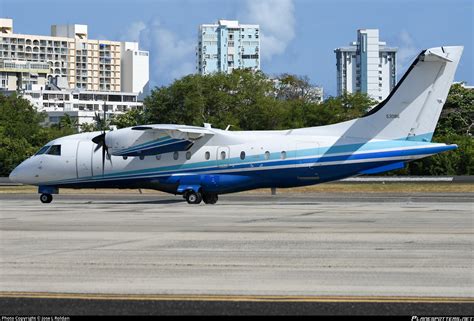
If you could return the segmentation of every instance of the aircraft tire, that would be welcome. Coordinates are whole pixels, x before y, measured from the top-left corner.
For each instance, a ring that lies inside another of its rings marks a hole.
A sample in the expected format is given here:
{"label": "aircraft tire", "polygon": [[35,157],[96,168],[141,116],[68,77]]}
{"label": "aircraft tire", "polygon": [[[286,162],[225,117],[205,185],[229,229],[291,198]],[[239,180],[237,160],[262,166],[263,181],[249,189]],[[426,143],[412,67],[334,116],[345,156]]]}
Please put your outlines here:
{"label": "aircraft tire", "polygon": [[53,198],[54,197],[50,194],[44,194],[46,193],[42,194],[41,193],[40,200],[43,203],[51,203]]}
{"label": "aircraft tire", "polygon": [[203,197],[203,201],[207,204],[216,204],[218,200],[218,195],[216,194],[203,194],[202,199]]}
{"label": "aircraft tire", "polygon": [[188,203],[189,204],[197,204],[201,203],[202,199],[203,199],[201,193],[192,191],[190,191],[186,193],[186,200]]}

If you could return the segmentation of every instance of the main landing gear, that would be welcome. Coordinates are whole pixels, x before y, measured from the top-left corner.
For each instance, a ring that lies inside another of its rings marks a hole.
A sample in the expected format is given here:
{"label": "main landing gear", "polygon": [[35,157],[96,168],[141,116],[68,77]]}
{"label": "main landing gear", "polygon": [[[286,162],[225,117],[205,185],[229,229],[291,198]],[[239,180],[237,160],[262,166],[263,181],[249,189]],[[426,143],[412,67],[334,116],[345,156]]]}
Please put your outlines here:
{"label": "main landing gear", "polygon": [[54,197],[50,194],[43,193],[40,197],[40,201],[43,203],[51,203],[53,198]]}
{"label": "main landing gear", "polygon": [[199,204],[203,201],[207,204],[215,204],[218,200],[218,196],[217,194],[196,192],[192,190],[187,190],[183,195],[183,196],[189,204]]}

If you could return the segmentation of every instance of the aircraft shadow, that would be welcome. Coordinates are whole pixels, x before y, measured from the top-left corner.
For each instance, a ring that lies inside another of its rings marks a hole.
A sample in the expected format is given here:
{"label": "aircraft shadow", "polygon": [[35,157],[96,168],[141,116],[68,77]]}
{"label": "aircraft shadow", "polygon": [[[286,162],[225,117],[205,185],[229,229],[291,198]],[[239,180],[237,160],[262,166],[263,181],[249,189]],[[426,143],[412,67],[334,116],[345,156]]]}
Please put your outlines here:
{"label": "aircraft shadow", "polygon": [[166,199],[168,200],[145,200],[139,201],[141,200],[133,201],[111,201],[103,202],[91,201],[87,203],[106,204],[116,205],[125,204],[129,205],[140,204],[157,204],[157,205],[181,203],[185,202],[187,201],[183,199],[181,200],[177,199],[179,200],[173,199],[175,200]]}

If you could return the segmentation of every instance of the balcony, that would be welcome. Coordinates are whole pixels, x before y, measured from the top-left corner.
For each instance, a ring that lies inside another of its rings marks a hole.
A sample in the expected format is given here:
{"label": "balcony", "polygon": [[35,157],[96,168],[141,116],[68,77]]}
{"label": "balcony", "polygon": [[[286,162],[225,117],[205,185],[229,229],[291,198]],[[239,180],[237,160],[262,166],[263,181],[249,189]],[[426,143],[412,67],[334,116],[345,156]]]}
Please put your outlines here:
{"label": "balcony", "polygon": [[49,71],[49,67],[47,63],[37,62],[21,61],[9,60],[11,61],[6,60],[2,62],[0,62],[0,71],[23,72],[37,72],[35,73],[41,72],[46,73]]}

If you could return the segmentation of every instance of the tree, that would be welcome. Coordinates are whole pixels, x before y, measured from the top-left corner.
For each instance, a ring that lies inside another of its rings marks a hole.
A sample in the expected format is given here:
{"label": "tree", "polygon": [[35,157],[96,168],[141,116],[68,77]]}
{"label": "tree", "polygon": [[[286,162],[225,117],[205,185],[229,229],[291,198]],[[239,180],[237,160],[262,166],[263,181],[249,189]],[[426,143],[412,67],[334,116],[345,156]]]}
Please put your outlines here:
{"label": "tree", "polygon": [[7,96],[0,94],[0,107],[1,111],[0,116],[0,176],[8,175],[14,167],[29,155],[35,152],[35,146],[39,143],[40,124],[44,119],[45,115],[37,113],[28,101],[15,95]]}
{"label": "tree", "polygon": [[79,128],[81,132],[92,132],[96,130],[96,127],[94,123],[82,123]]}
{"label": "tree", "polygon": [[252,119],[261,118],[259,113],[272,107],[267,105],[277,100],[271,96],[273,89],[272,85],[262,73],[245,70],[236,70],[231,75],[220,73],[205,76],[197,75],[189,75],[176,81],[168,87],[162,87],[154,89],[144,102],[145,108],[145,118],[148,123],[169,123],[193,125],[201,126],[204,122],[211,123],[216,127],[223,128],[230,124],[237,129],[248,129],[253,126],[264,127],[265,123],[249,122],[249,113],[253,114]]}
{"label": "tree", "polygon": [[110,124],[111,125],[115,125],[118,129],[122,128],[140,125],[145,123],[145,116],[143,111],[138,109],[133,109],[123,114],[117,115],[111,119]]}
{"label": "tree", "polygon": [[453,134],[472,136],[474,133],[474,90],[465,88],[462,84],[459,83],[453,84],[451,88],[445,104],[442,111],[436,130],[436,135],[443,136]]}
{"label": "tree", "polygon": [[60,120],[58,124],[51,126],[53,127],[57,127],[59,130],[64,129],[70,130],[72,134],[72,132],[77,132],[78,126],[78,122],[76,118],[72,118],[69,114],[65,114],[64,116],[60,117]]}
{"label": "tree", "polygon": [[275,85],[276,87],[276,95],[278,99],[289,100],[302,100],[309,103],[318,102],[319,98],[319,93],[315,90],[315,86],[311,85],[308,76],[299,76],[285,73],[277,77]]}
{"label": "tree", "polygon": [[6,176],[21,162],[28,157],[32,155],[42,146],[50,140],[73,133],[76,130],[69,128],[61,128],[57,127],[47,128],[42,127],[46,114],[42,113],[38,113],[28,100],[22,98],[16,95],[7,96],[0,94],[0,176]]}
{"label": "tree", "polygon": [[458,149],[426,158],[408,164],[407,168],[401,171],[393,172],[397,174],[424,175],[474,175],[474,141],[473,137],[474,107],[474,91],[463,87],[461,84],[453,84],[451,88],[440,116],[440,118],[434,133],[433,142],[452,144],[458,144]]}

